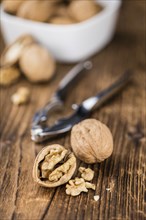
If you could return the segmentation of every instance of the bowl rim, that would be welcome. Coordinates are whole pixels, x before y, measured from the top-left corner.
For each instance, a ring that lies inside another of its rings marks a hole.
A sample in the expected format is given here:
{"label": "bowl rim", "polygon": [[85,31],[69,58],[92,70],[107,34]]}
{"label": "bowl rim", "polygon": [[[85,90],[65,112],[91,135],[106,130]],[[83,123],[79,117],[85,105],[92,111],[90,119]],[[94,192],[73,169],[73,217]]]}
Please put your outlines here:
{"label": "bowl rim", "polygon": [[61,24],[54,24],[42,22],[30,20],[19,17],[15,15],[12,15],[4,11],[2,4],[0,5],[1,21],[6,20],[10,22],[11,23],[18,22],[22,24],[20,25],[29,25],[29,26],[33,25],[33,26],[38,28],[38,24],[39,26],[39,28],[43,28],[48,29],[50,28],[54,30],[68,30],[73,29],[75,30],[87,27],[88,25],[99,22],[107,16],[107,14],[110,14],[118,10],[120,7],[122,3],[122,0],[109,0],[111,1],[103,0],[95,0],[95,1],[103,6],[103,10],[97,14],[90,18],[84,21],[77,23],[69,24],[65,25]]}

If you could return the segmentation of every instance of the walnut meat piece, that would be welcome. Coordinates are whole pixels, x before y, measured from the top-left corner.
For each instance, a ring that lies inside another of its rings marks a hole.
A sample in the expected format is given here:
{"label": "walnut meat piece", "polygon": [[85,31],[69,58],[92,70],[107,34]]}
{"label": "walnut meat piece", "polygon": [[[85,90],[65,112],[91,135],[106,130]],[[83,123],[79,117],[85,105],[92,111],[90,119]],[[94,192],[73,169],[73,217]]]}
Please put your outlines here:
{"label": "walnut meat piece", "polygon": [[67,195],[76,196],[80,194],[82,192],[88,192],[87,188],[86,188],[84,179],[80,178],[75,178],[74,180],[70,180],[69,182],[70,183],[66,185],[66,193]]}
{"label": "walnut meat piece", "polygon": [[70,180],[74,173],[76,168],[76,159],[73,153],[70,152],[60,145],[54,144],[55,145],[48,146],[42,149],[38,155],[37,156],[34,163],[33,170],[33,175],[34,181],[38,183],[40,185],[47,187],[56,187],[60,185],[64,184]]}
{"label": "walnut meat piece", "polygon": [[2,67],[0,70],[0,85],[7,86],[12,84],[17,81],[20,76],[20,72],[18,68],[9,66],[4,66],[6,67]]}
{"label": "walnut meat piece", "polygon": [[85,185],[87,189],[90,189],[95,190],[95,184],[93,184],[89,182],[85,182]]}
{"label": "walnut meat piece", "polygon": [[81,160],[85,162],[90,164],[91,163],[101,162],[103,161],[111,155],[113,150],[113,138],[111,133],[109,129],[106,125],[95,119],[86,119],[76,125],[72,128],[71,135],[71,143],[72,149],[76,156]]}
{"label": "walnut meat piece", "polygon": [[84,167],[80,167],[79,170],[80,174],[81,172],[81,176],[84,180],[91,181],[93,179],[94,175],[94,171],[92,169],[88,168],[87,169]]}
{"label": "walnut meat piece", "polygon": [[31,44],[29,47],[25,48],[25,49],[21,55],[19,65],[20,63],[20,67],[26,77],[32,82],[43,82],[51,79],[55,73],[56,65],[54,58],[52,56],[45,47],[35,44]]}
{"label": "walnut meat piece", "polygon": [[87,182],[84,182],[86,181],[82,178],[80,178],[76,177],[76,178],[69,181],[69,184],[66,184],[66,193],[67,195],[76,196],[80,194],[82,192],[88,192],[88,189],[92,189],[95,190],[95,185],[91,183]]}
{"label": "walnut meat piece", "polygon": [[100,6],[96,3],[93,1],[72,1],[69,6],[68,9],[68,14],[74,19],[79,22],[81,22],[90,18],[95,15],[101,10],[101,6]]}
{"label": "walnut meat piece", "polygon": [[18,62],[21,54],[26,46],[30,45],[33,42],[35,42],[34,38],[30,35],[24,35],[18,38],[11,44],[7,47],[6,47],[1,56],[1,66],[10,65],[12,65]]}
{"label": "walnut meat piece", "polygon": [[18,91],[11,96],[11,102],[12,100],[13,104],[18,105],[24,104],[28,102],[30,97],[30,93],[28,88],[24,87],[21,87],[17,90]]}

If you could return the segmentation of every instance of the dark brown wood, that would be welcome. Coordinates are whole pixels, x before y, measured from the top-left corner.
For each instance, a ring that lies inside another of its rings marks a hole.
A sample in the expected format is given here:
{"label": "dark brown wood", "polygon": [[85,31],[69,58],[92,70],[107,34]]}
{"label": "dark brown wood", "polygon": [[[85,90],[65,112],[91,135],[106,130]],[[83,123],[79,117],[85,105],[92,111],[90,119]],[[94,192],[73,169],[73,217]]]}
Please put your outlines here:
{"label": "dark brown wood", "polygon": [[[144,220],[146,218],[144,198],[145,194],[145,172],[146,150],[144,140],[145,135],[146,107],[146,47],[145,40],[146,26],[145,24],[146,4],[145,0],[135,0],[131,1],[124,1],[121,12],[115,36],[111,43],[101,52],[92,58],[93,64],[93,68],[69,95],[66,104],[66,112],[69,112],[71,103],[79,103],[84,99],[92,95],[112,82],[128,68],[134,69],[135,74],[133,80],[121,93],[111,100],[100,109],[93,113],[92,117],[100,120],[109,126],[114,136],[114,151],[111,157],[100,164],[90,165],[95,171],[95,176],[93,181],[96,185],[96,192],[90,190],[88,194],[84,193],[77,197],[70,197],[65,194],[65,185],[54,189],[47,189],[39,186],[33,182],[32,175],[32,167],[37,153],[41,150],[43,146],[54,143],[60,143],[70,148],[70,141],[69,134],[63,137],[38,145],[34,143],[30,140],[30,125],[32,117],[35,111],[44,105],[55,89],[60,80],[71,67],[71,65],[58,64],[58,68],[56,76],[50,83],[38,85],[33,85],[23,79],[16,84],[8,88],[1,88],[0,131],[1,136],[0,165],[0,184],[1,188],[0,195],[0,219],[5,220],[13,219],[36,220],[98,220],[96,219],[106,220],[110,219],[114,220],[121,219],[125,220],[132,219]],[[20,85],[25,85],[29,87],[31,91],[31,102],[27,105],[19,107],[13,106],[10,100],[10,97]],[[99,202],[94,201],[93,196],[96,194],[100,196]],[[111,187],[111,192],[105,189]]]}

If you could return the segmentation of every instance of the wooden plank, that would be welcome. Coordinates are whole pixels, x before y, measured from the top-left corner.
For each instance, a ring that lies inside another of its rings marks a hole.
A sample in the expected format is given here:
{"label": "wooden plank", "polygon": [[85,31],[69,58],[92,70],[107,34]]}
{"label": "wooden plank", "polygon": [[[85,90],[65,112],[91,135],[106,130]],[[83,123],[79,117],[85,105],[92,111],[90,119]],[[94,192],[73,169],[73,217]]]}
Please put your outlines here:
{"label": "wooden plank", "polygon": [[[92,117],[100,120],[109,126],[114,136],[114,151],[111,157],[101,164],[90,165],[91,168],[95,170],[95,176],[93,180],[96,186],[96,192],[90,190],[88,194],[83,193],[76,198],[65,195],[65,185],[54,189],[48,189],[38,186],[33,182],[32,175],[32,167],[37,153],[41,150],[43,146],[54,143],[59,143],[70,148],[70,141],[69,134],[55,140],[47,141],[43,144],[39,145],[34,143],[30,140],[30,132],[31,120],[34,112],[46,103],[61,79],[72,66],[58,64],[58,68],[56,76],[50,83],[33,85],[23,79],[18,83],[8,88],[1,88],[1,115],[0,132],[1,136],[0,157],[1,164],[0,169],[0,184],[1,188],[0,205],[0,219],[19,219],[30,220],[34,219],[65,220],[76,220],[119,219],[138,219],[142,220],[146,218],[144,201],[145,189],[145,166],[146,154],[145,143],[140,139],[136,138],[136,135],[145,135],[145,123],[146,113],[145,109],[146,99],[146,75],[145,71],[146,65],[145,46],[145,1],[142,0],[138,1],[127,1],[123,4],[116,34],[112,42],[101,52],[92,58],[93,64],[93,68],[74,89],[68,96],[64,113],[69,113],[71,104],[76,102],[79,103],[86,98],[94,94],[111,83],[128,68],[132,68],[135,72],[134,79],[124,91],[111,100],[100,109],[92,114]],[[23,85],[29,86],[31,93],[31,101],[28,105],[19,107],[13,106],[10,100],[10,96],[16,89]],[[96,194],[100,196],[99,202],[94,201],[93,196]],[[131,127],[136,131],[131,133]],[[81,165],[88,166],[82,162]],[[108,192],[106,188],[112,189]]]}

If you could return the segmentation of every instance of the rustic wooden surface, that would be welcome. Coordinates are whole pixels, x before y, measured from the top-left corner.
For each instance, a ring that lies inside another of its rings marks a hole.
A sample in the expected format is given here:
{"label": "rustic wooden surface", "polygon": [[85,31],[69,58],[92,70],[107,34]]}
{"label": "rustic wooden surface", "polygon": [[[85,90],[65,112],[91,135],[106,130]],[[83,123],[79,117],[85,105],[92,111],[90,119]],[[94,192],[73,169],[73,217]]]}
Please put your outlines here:
{"label": "rustic wooden surface", "polygon": [[[42,147],[48,144],[59,143],[68,147],[70,146],[70,135],[38,145],[34,143],[30,140],[30,125],[32,117],[35,111],[44,105],[56,88],[59,81],[71,67],[71,65],[58,64],[58,68],[56,76],[50,83],[39,85],[33,85],[23,79],[18,83],[8,88],[1,88],[1,105],[0,114],[1,118],[0,129],[1,134],[0,167],[0,183],[1,187],[0,206],[0,219],[46,220],[74,220],[91,219],[95,220],[99,219],[103,220],[114,219],[146,219],[145,213],[146,209],[144,201],[145,185],[145,170],[146,150],[144,147],[145,124],[146,90],[146,67],[145,65],[146,57],[145,53],[146,49],[145,40],[146,26],[145,24],[146,4],[145,0],[134,0],[132,1],[125,1],[122,7],[117,29],[116,34],[112,42],[101,52],[92,58],[93,64],[93,68],[68,96],[66,103],[66,112],[69,111],[71,103],[79,103],[84,99],[92,95],[109,84],[128,68],[132,68],[135,73],[133,80],[123,92],[110,101],[99,110],[93,113],[92,117],[100,120],[109,126],[114,136],[114,151],[111,157],[104,162],[99,164],[89,166],[95,170],[95,176],[93,181],[96,185],[96,192],[91,190],[88,194],[84,193],[77,197],[71,197],[66,195],[64,186],[52,189],[48,189],[40,187],[33,182],[32,175],[32,169],[35,157]],[[10,100],[10,96],[22,85],[28,86],[31,91],[31,101],[28,105],[19,107],[13,106]],[[99,201],[94,201],[92,197],[96,194],[100,196]],[[107,186],[111,188],[111,192],[106,190]]]}

